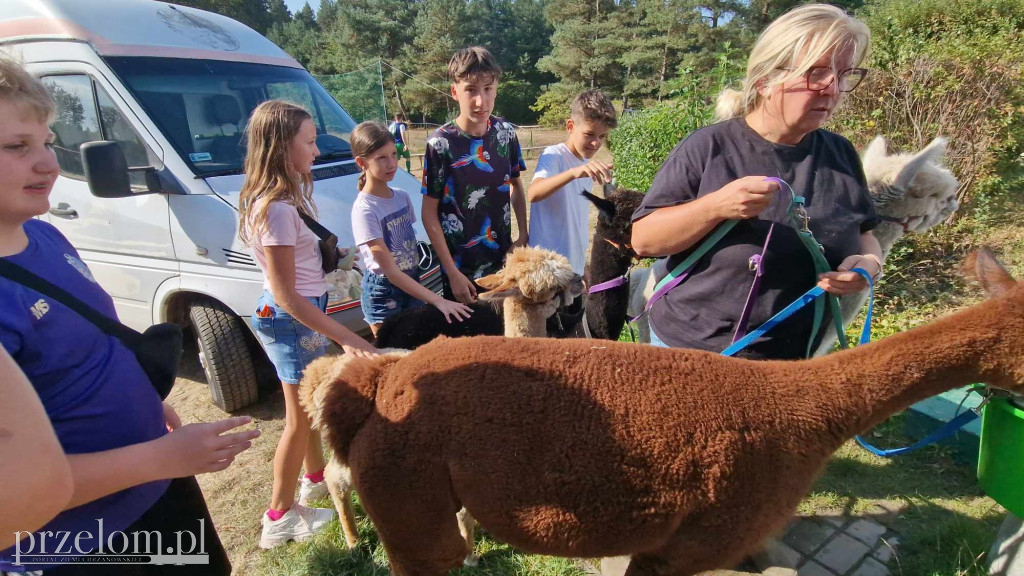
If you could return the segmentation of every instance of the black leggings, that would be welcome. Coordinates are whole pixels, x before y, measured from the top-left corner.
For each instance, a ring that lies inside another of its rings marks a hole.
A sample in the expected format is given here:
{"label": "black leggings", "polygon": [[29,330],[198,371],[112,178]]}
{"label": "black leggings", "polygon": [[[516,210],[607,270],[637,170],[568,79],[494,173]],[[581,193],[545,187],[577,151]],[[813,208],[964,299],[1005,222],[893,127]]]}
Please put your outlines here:
{"label": "black leggings", "polygon": [[[176,542],[175,531],[187,531],[198,534],[199,519],[204,519],[203,548],[209,556],[209,565],[185,565],[109,564],[71,563],[45,570],[44,576],[230,576],[231,564],[216,532],[200,488],[194,476],[172,480],[165,494],[135,522],[120,532],[127,534],[144,531],[159,531],[163,542]],[[94,551],[87,556],[99,556]],[[183,544],[187,546],[192,543],[186,540]]]}

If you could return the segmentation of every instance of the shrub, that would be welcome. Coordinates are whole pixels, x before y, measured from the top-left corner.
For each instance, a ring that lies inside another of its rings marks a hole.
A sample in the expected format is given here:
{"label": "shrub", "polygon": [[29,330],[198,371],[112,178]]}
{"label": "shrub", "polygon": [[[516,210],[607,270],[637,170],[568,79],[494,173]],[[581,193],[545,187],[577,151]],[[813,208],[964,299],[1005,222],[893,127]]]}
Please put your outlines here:
{"label": "shrub", "polygon": [[1008,172],[1024,150],[1024,26],[1024,0],[922,0],[914,3],[901,0],[876,0],[865,7],[860,15],[872,30],[873,44],[870,59],[871,72],[861,87],[851,95],[832,127],[861,147],[877,134],[885,135],[897,149],[919,149],[938,134],[949,137],[948,163],[962,182],[961,201],[969,204],[978,194],[1004,194],[1006,190],[997,176]]}
{"label": "shrub", "polygon": [[623,114],[616,130],[612,131],[609,141],[609,147],[613,154],[614,170],[617,183],[628,188],[644,191],[649,188],[657,171],[671,150],[689,133],[711,122],[710,105],[689,105],[685,102],[673,101],[640,111]]}

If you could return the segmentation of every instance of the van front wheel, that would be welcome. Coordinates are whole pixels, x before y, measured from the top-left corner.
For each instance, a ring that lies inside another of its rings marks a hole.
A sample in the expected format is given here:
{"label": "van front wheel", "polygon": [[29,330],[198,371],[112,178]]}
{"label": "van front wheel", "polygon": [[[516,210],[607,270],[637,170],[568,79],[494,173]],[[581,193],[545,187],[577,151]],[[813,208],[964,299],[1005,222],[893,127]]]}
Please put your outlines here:
{"label": "van front wheel", "polygon": [[247,343],[248,331],[242,319],[219,302],[204,300],[194,303],[190,308],[190,318],[197,340],[200,360],[210,387],[214,404],[226,412],[232,412],[255,402],[258,398],[258,383],[255,363]]}

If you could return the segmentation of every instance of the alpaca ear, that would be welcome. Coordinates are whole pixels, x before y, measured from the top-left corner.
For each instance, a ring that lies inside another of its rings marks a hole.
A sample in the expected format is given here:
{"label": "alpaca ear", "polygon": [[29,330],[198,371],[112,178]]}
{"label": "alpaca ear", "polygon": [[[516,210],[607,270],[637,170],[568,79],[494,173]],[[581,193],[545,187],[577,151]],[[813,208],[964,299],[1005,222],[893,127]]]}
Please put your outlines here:
{"label": "alpaca ear", "polygon": [[887,157],[886,142],[884,136],[878,135],[871,142],[862,154],[862,164],[865,166],[872,165],[876,165]]}
{"label": "alpaca ear", "polygon": [[948,142],[946,138],[939,136],[934,139],[922,150],[915,156],[926,156],[929,162],[937,164],[941,162],[941,160],[946,154]]}
{"label": "alpaca ear", "polygon": [[935,139],[931,144],[914,155],[900,170],[895,180],[894,185],[907,189],[915,176],[925,165],[931,161],[934,153],[941,150],[944,154],[945,146],[945,140]]}
{"label": "alpaca ear", "polygon": [[978,280],[988,297],[997,297],[1007,292],[1018,284],[1010,274],[995,257],[992,251],[986,247],[982,247],[967,256],[962,266],[962,272],[970,279]]}
{"label": "alpaca ear", "polygon": [[614,202],[597,196],[584,190],[581,194],[597,207],[600,212],[601,212],[610,219],[614,218],[616,214],[616,208]]}
{"label": "alpaca ear", "polygon": [[493,301],[511,297],[516,297],[521,296],[521,292],[514,279],[504,279],[501,273],[495,273],[476,280],[476,284],[488,291],[479,294],[479,299],[485,301]]}

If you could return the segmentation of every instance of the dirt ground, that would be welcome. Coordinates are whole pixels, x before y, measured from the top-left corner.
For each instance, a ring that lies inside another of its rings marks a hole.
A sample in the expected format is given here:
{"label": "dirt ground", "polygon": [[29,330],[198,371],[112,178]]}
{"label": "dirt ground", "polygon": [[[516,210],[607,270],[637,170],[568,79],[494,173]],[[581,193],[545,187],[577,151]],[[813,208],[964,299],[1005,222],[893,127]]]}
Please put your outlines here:
{"label": "dirt ground", "polygon": [[[271,493],[273,458],[284,424],[284,405],[281,390],[262,391],[260,401],[233,414],[251,416],[254,422],[247,427],[257,427],[263,432],[250,449],[238,456],[233,464],[225,471],[200,476],[199,480],[217,529],[234,566],[234,574],[245,575],[257,574],[257,560],[261,552],[257,545],[260,532],[260,517],[268,505]],[[181,416],[183,423],[215,421],[229,416],[212,404],[209,389],[195,350],[195,342],[186,343],[185,356],[179,369],[179,377],[168,400]],[[528,170],[522,175],[525,186],[532,179],[537,157],[544,147],[565,140],[565,131],[545,129],[524,129],[518,132],[522,148],[541,147],[535,150],[524,150]],[[413,130],[412,135],[412,154],[421,153],[428,134],[427,130]],[[602,148],[597,158],[611,162],[611,153]],[[414,156],[413,173],[418,175],[420,166]],[[596,211],[591,212],[591,231],[596,223]]]}

